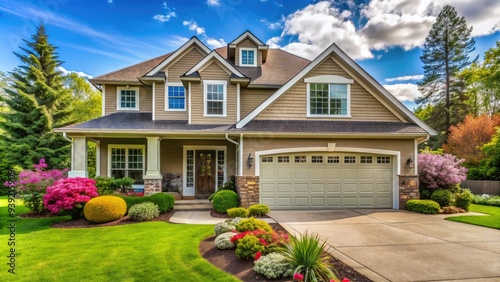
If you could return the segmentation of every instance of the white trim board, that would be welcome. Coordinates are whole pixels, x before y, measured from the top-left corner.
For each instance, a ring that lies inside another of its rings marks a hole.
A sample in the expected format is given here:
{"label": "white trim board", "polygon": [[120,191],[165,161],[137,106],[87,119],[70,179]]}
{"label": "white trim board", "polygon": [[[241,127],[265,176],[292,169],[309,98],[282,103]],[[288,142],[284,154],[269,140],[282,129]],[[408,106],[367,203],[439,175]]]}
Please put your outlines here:
{"label": "white trim board", "polygon": [[203,58],[203,59],[185,73],[186,76],[190,75],[199,70],[206,64],[209,63],[212,58],[216,60],[226,68],[239,77],[243,78],[247,78],[245,76],[234,67],[225,60],[222,57],[222,56],[215,51],[213,51],[208,55]]}

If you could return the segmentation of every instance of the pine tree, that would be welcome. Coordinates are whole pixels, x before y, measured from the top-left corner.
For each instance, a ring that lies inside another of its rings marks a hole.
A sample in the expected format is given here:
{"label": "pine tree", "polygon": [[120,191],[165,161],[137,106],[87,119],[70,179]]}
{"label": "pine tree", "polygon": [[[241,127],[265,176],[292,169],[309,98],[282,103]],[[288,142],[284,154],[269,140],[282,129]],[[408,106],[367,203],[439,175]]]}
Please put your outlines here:
{"label": "pine tree", "polygon": [[23,53],[13,53],[22,61],[20,65],[10,73],[13,79],[11,87],[5,90],[6,94],[3,99],[8,108],[7,112],[0,113],[1,122],[0,127],[4,133],[0,140],[5,148],[9,148],[5,152],[5,157],[13,164],[27,168],[40,159],[45,158],[50,168],[58,168],[67,167],[70,157],[70,143],[60,135],[52,132],[53,128],[68,124],[71,111],[71,95],[63,86],[61,74],[56,68],[62,63],[58,58],[55,46],[49,43],[44,25],[40,23],[30,41],[24,40],[26,47],[20,47]]}
{"label": "pine tree", "polygon": [[424,79],[418,83],[422,96],[416,100],[417,104],[431,104],[436,106],[436,110],[441,109],[441,111],[434,113],[433,119],[427,121],[432,126],[440,132],[445,131],[445,136],[440,140],[445,140],[449,132],[450,125],[460,122],[465,116],[464,110],[466,98],[463,90],[464,84],[457,77],[457,73],[472,63],[468,56],[475,48],[474,46],[475,42],[471,35],[472,27],[468,28],[464,17],[459,17],[455,9],[451,5],[446,5],[438,15],[436,21],[433,25],[426,39],[422,56],[420,58],[424,66]]}

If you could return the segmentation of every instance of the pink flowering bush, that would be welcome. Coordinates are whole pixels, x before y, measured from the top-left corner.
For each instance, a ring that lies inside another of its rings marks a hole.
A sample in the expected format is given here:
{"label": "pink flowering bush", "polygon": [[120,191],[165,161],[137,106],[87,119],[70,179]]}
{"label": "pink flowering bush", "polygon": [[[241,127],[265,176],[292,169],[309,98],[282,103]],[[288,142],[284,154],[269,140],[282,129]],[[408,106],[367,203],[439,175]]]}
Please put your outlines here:
{"label": "pink flowering bush", "polygon": [[449,154],[434,154],[422,153],[418,155],[418,165],[419,181],[421,186],[431,189],[435,189],[439,188],[448,189],[466,179],[467,169],[460,165],[466,160],[462,159],[458,159],[454,156]]}
{"label": "pink flowering bush", "polygon": [[69,214],[74,219],[81,218],[83,215],[83,210],[84,206],[90,199],[98,196],[95,180],[87,178],[75,177],[77,178],[67,178],[58,180],[51,186],[47,188],[47,193],[43,196],[44,201],[43,202],[45,206],[51,213],[58,214]]}
{"label": "pink flowering bush", "polygon": [[43,158],[38,163],[33,165],[33,170],[24,170],[19,173],[18,177],[18,181],[13,184],[6,182],[4,186],[15,186],[20,194],[24,195],[23,199],[24,205],[33,211],[40,213],[44,210],[43,201],[43,195],[46,191],[47,187],[52,185],[56,181],[67,177],[67,173],[68,169],[60,170],[52,169],[54,170],[44,170],[48,167]]}

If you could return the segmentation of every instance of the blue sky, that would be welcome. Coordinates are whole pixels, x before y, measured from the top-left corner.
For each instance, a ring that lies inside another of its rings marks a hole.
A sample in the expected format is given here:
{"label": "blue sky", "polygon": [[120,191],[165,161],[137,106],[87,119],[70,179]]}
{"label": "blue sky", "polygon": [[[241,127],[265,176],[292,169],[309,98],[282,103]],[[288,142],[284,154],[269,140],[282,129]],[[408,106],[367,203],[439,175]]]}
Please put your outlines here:
{"label": "blue sky", "polygon": [[189,1],[157,0],[134,1],[130,0],[66,0],[34,1],[0,0],[0,71],[10,71],[21,63],[12,52],[18,52],[23,39],[29,38],[40,21],[45,23],[52,43],[57,46],[65,70],[96,76],[152,58],[175,50],[195,34],[211,48],[224,46],[246,30],[250,30],[258,37],[269,45],[311,59],[334,42],[339,46],[408,107],[414,107],[413,100],[419,95],[415,84],[421,77],[423,72],[420,60],[421,48],[430,29],[443,5],[450,4],[456,8],[458,14],[465,17],[469,26],[473,26],[473,35],[476,41],[476,50],[473,55],[481,55],[500,39],[500,1],[496,0],[360,0],[315,1],[255,0],[193,0]]}

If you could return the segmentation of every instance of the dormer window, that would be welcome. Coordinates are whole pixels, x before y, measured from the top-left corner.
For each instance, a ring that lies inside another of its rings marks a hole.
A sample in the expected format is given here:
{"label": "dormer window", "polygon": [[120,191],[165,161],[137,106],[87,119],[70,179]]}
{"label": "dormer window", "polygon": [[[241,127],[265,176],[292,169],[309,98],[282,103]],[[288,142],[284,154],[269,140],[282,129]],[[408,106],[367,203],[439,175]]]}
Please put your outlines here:
{"label": "dormer window", "polygon": [[240,48],[240,54],[239,59],[240,57],[239,64],[241,66],[249,66],[256,67],[257,65],[257,49],[255,48]]}

